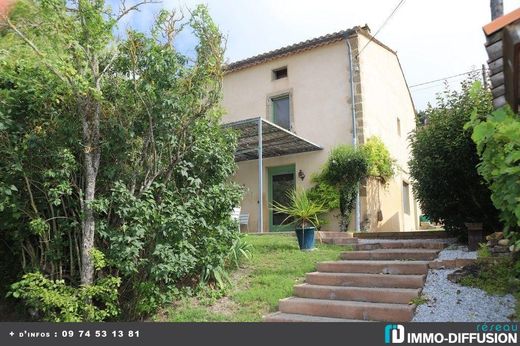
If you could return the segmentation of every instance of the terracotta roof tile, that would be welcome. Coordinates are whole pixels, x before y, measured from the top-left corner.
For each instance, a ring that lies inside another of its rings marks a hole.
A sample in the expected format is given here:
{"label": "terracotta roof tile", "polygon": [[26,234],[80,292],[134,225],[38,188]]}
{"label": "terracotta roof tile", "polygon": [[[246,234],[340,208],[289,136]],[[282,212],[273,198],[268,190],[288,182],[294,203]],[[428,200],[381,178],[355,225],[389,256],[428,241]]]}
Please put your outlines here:
{"label": "terracotta roof tile", "polygon": [[358,26],[345,30],[340,31],[304,41],[283,47],[264,53],[228,64],[224,66],[224,69],[227,73],[263,63],[269,61],[289,55],[301,52],[307,50],[337,42],[355,34],[362,34],[377,44],[395,54],[395,51],[394,51],[384,44],[370,35],[370,29],[366,25],[362,27]]}
{"label": "terracotta roof tile", "polygon": [[360,28],[355,27],[350,29],[340,31],[304,41],[283,47],[264,53],[228,64],[225,66],[225,70],[229,72],[258,64],[291,54],[305,50],[328,44],[344,39],[347,34],[349,36],[354,33]]}
{"label": "terracotta roof tile", "polygon": [[489,23],[483,27],[483,30],[487,37],[488,36],[489,36],[505,27],[506,26],[518,20],[520,20],[520,8],[517,9],[503,16],[499,17],[493,21]]}

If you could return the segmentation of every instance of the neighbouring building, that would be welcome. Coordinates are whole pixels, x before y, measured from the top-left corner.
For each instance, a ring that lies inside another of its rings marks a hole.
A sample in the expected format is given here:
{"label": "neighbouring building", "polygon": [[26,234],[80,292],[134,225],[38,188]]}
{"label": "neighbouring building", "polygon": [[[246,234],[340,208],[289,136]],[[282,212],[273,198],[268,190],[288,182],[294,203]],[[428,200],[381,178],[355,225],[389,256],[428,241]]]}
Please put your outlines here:
{"label": "neighbouring building", "polygon": [[[385,188],[376,182],[360,188],[360,224],[363,231],[405,231],[418,229],[420,212],[411,189],[407,163],[410,155],[407,136],[415,127],[415,112],[413,102],[396,52],[371,36],[369,27],[358,27],[308,40],[226,65],[223,88],[224,92],[223,104],[228,113],[222,118],[225,124],[238,130],[240,134],[236,158],[239,168],[234,180],[247,188],[241,206],[241,213],[249,216],[246,232],[290,230],[282,224],[284,216],[273,214],[269,207],[274,200],[283,202],[286,191],[297,186],[312,187],[311,176],[324,165],[332,148],[341,144],[352,144],[355,133],[359,145],[372,136],[380,136],[399,166],[396,176]],[[328,218],[329,222],[323,230],[339,231],[338,212],[332,211]],[[349,230],[355,230],[354,217],[349,226]]]}
{"label": "neighbouring building", "polygon": [[485,45],[489,58],[488,62],[494,107],[498,108],[503,106],[508,103],[517,114],[520,110],[520,8],[505,15],[499,17],[483,27],[483,30],[486,36],[486,43]]}

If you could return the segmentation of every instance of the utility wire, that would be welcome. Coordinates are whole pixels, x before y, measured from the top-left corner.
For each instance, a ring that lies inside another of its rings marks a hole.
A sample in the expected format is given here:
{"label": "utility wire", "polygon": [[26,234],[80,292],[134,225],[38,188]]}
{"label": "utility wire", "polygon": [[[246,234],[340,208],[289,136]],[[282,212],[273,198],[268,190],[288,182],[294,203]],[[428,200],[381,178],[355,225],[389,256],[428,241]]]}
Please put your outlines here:
{"label": "utility wire", "polygon": [[429,84],[437,82],[446,80],[473,73],[481,70],[480,68],[478,69],[476,69],[462,73],[446,77],[417,84],[413,85],[409,87],[410,89],[413,88],[420,86]]}
{"label": "utility wire", "polygon": [[460,77],[465,77],[463,76],[459,76],[458,78],[454,77],[453,79],[449,80],[442,80],[443,83],[438,82],[434,83],[431,83],[431,85],[428,85],[424,87],[419,88],[415,88],[411,90],[410,91],[414,93],[419,92],[426,90],[429,90],[435,88],[440,88],[444,86],[446,82],[449,85],[451,85],[455,83],[460,83],[461,81]]}
{"label": "utility wire", "polygon": [[407,0],[400,0],[400,1],[391,13],[386,19],[383,23],[375,33],[363,47],[359,52],[357,55],[358,57],[363,51],[372,41],[386,25],[393,16],[397,11],[404,3]]}

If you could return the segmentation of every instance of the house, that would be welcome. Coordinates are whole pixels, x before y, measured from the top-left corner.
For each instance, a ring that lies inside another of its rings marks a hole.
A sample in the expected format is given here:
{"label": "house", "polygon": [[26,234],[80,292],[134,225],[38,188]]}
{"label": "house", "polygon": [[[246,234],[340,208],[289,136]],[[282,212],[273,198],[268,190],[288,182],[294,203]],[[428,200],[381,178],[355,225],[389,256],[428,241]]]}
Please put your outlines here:
{"label": "house", "polygon": [[491,22],[484,26],[483,30],[486,36],[486,42],[485,46],[488,54],[488,62],[494,105],[497,109],[508,103],[515,112],[520,112],[520,8],[503,16],[499,16]]}
{"label": "house", "polygon": [[[407,165],[410,153],[406,136],[415,128],[415,114],[413,102],[396,52],[371,36],[369,28],[365,25],[308,40],[226,65],[223,86],[223,104],[227,112],[223,119],[227,126],[237,129],[240,135],[236,159],[239,169],[233,179],[247,189],[241,205],[242,213],[250,214],[247,230],[253,232],[286,231],[291,227],[281,224],[285,216],[274,214],[269,207],[273,201],[283,202],[287,190],[299,186],[307,188],[312,186],[311,176],[322,168],[332,148],[341,144],[362,144],[372,136],[380,136],[400,168],[386,188],[374,182],[360,188],[358,220],[360,229],[371,231],[404,231],[418,229],[419,210],[411,188]],[[331,212],[324,230],[339,231],[338,212]],[[349,230],[355,230],[357,222],[354,218],[349,225]]]}

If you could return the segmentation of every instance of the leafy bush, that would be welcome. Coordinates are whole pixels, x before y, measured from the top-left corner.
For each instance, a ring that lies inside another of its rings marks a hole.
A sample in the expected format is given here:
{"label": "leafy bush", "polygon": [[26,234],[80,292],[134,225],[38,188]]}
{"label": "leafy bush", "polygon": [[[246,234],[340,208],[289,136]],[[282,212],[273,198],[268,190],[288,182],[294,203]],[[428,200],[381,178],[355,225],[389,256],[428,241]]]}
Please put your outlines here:
{"label": "leafy bush", "polygon": [[498,220],[498,213],[491,201],[490,192],[485,182],[478,173],[476,167],[479,162],[475,145],[471,139],[471,132],[464,129],[464,125],[469,119],[473,111],[482,116],[488,114],[492,111],[491,95],[488,90],[482,89],[477,90],[478,95],[476,99],[470,96],[471,79],[462,83],[461,91],[447,91],[437,96],[437,103],[435,107],[430,106],[424,111],[427,121],[427,125],[417,128],[410,136],[412,158],[409,163],[413,189],[423,211],[431,221],[443,223],[447,231],[464,236],[465,222],[483,222],[487,230],[493,230],[499,227]]}
{"label": "leafy bush", "polygon": [[332,150],[319,178],[331,185],[336,187],[339,193],[339,204],[341,219],[340,227],[342,231],[346,230],[350,221],[351,216],[351,212],[355,206],[355,201],[359,184],[363,179],[367,177],[369,165],[364,150],[347,145],[341,145]]}
{"label": "leafy bush", "polygon": [[308,196],[310,200],[317,204],[323,205],[326,209],[330,210],[339,209],[339,192],[336,186],[332,185],[326,181],[321,175],[315,175],[312,177],[312,181],[314,184],[308,191]]}
{"label": "leafy bush", "polygon": [[43,321],[60,322],[97,322],[116,317],[119,313],[118,300],[118,290],[121,280],[116,277],[107,277],[100,279],[93,285],[75,288],[65,284],[64,280],[50,280],[46,278],[39,272],[29,273],[24,275],[21,280],[11,285],[11,289],[8,295],[18,299],[22,299],[30,307],[34,309],[36,313]]}
{"label": "leafy bush", "polygon": [[392,158],[389,151],[381,139],[376,136],[372,136],[361,147],[368,161],[368,176],[378,179],[382,184],[386,184],[395,174],[395,162]]}
{"label": "leafy bush", "polygon": [[[474,111],[467,125],[473,132],[471,137],[476,144],[481,161],[478,165],[478,172],[483,176],[492,192],[491,197],[494,204],[500,211],[500,217],[504,224],[514,229],[520,229],[520,119],[518,115],[513,113],[510,107],[503,107],[487,115]],[[478,98],[478,88],[480,87],[477,83],[473,88],[474,98]]]}
{"label": "leafy bush", "polygon": [[[220,126],[224,48],[221,34],[203,5],[190,12],[190,18],[182,21],[172,13],[160,11],[149,35],[129,30],[123,39],[116,38],[116,21],[104,1],[78,2],[19,0],[11,13],[11,22],[45,55],[43,60],[12,27],[0,26],[0,209],[0,252],[19,264],[5,278],[18,281],[24,273],[41,272],[23,278],[12,291],[28,305],[44,311],[43,317],[50,320],[96,320],[115,317],[112,309],[95,311],[97,295],[109,302],[108,291],[96,293],[104,279],[116,274],[121,282],[119,289],[120,319],[142,319],[187,287],[195,287],[201,283],[222,283],[234,252],[240,255],[239,233],[229,214],[241,199],[241,188],[229,180],[235,170],[236,135]],[[173,27],[191,29],[196,43],[194,56],[183,56],[175,47]],[[50,298],[67,297],[74,305],[69,315],[64,315],[69,307],[64,298],[53,305]],[[92,296],[92,306],[82,301]],[[90,68],[100,74],[95,79]]]}

